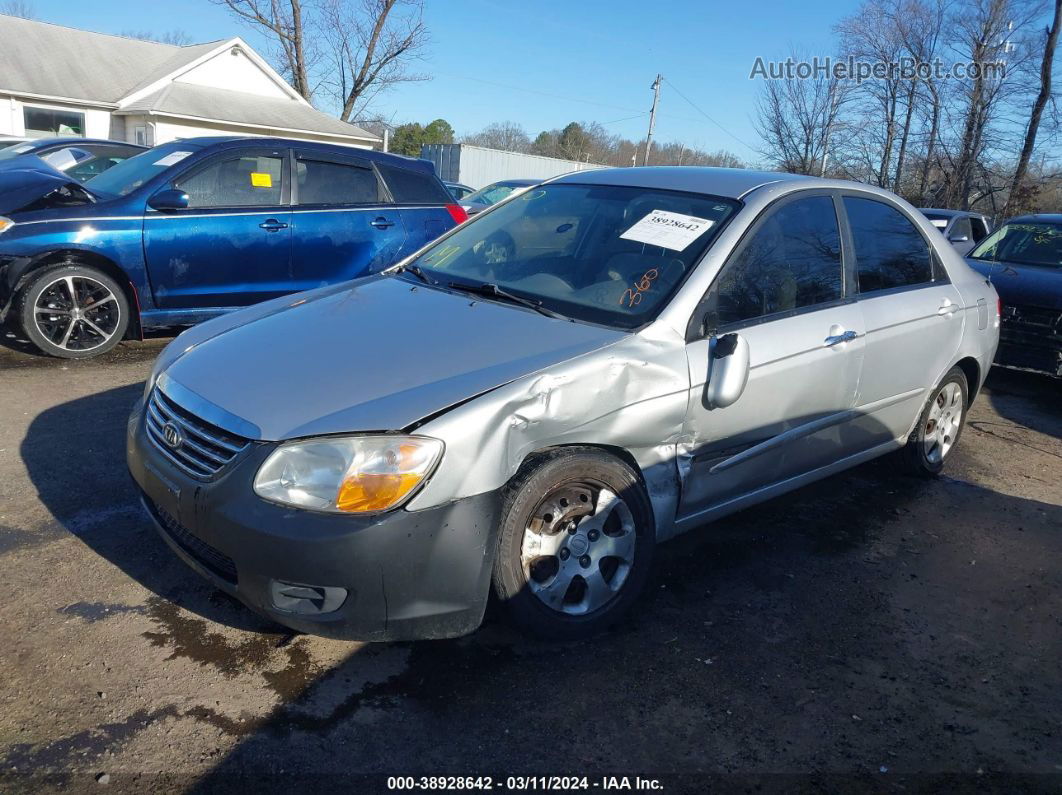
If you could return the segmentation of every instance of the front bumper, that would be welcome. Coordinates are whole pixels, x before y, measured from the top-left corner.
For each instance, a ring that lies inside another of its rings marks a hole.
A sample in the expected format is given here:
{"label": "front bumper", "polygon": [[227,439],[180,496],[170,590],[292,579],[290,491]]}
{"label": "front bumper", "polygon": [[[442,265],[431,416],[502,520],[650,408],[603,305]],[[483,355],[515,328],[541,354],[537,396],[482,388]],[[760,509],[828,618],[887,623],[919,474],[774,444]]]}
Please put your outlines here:
{"label": "front bumper", "polygon": [[454,637],[470,633],[480,625],[487,601],[500,509],[500,494],[493,491],[422,511],[398,510],[364,518],[291,509],[262,500],[252,490],[253,475],[275,446],[269,443],[253,444],[209,483],[197,480],[172,464],[145,434],[142,405],[137,407],[128,424],[127,459],[130,472],[140,489],[145,506],[166,543],[188,565],[220,589],[281,624],[302,632],[344,639],[388,641]]}

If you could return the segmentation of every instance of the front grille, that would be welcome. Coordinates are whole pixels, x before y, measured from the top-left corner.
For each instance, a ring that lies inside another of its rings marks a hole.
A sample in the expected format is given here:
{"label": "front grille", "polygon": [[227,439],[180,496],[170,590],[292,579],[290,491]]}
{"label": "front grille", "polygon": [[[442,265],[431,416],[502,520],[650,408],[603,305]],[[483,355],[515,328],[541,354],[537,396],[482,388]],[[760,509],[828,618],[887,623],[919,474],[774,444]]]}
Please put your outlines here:
{"label": "front grille", "polygon": [[220,578],[234,585],[237,585],[237,571],[234,561],[223,553],[203,541],[186,529],[171,515],[148,498],[146,503],[167,536],[178,546],[202,566]]}
{"label": "front grille", "polygon": [[[192,476],[204,480],[212,478],[248,446],[248,440],[230,433],[198,418],[179,406],[156,387],[152,392],[147,405],[146,416],[146,426],[149,437],[158,449],[174,464]],[[166,440],[166,428],[167,424],[179,431],[178,442],[175,446]]]}

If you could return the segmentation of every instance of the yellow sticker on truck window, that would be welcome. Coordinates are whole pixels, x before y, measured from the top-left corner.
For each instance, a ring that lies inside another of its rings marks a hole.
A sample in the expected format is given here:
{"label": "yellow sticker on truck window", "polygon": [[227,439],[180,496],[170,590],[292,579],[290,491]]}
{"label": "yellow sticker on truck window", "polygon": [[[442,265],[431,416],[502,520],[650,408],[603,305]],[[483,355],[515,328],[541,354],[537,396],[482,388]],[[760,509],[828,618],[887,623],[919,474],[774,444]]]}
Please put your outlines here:
{"label": "yellow sticker on truck window", "polygon": [[270,173],[252,172],[250,175],[252,187],[272,188],[272,179]]}

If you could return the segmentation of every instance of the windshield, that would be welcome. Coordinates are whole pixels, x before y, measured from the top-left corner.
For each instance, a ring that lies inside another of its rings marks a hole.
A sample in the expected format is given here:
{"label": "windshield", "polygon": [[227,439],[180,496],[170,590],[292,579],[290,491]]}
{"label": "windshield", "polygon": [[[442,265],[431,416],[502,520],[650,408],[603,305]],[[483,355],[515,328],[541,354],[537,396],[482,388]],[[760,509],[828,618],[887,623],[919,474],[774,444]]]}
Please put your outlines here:
{"label": "windshield", "polygon": [[421,268],[427,278],[437,283],[473,286],[492,284],[521,297],[528,298],[565,317],[633,329],[655,318],[697,262],[721,226],[739,206],[734,200],[694,194],[620,186],[552,184],[535,188],[464,225],[408,264]]}
{"label": "windshield", "polygon": [[86,186],[95,193],[106,196],[126,196],[166,170],[203,147],[179,141],[161,145],[125,160],[86,182]]}
{"label": "windshield", "polygon": [[976,259],[1058,268],[1062,268],[1062,225],[1049,223],[1007,223],[987,238],[969,255]]}
{"label": "windshield", "polygon": [[477,203],[487,205],[492,205],[506,198],[515,191],[526,191],[531,186],[495,183],[472,193],[465,198],[464,201]]}

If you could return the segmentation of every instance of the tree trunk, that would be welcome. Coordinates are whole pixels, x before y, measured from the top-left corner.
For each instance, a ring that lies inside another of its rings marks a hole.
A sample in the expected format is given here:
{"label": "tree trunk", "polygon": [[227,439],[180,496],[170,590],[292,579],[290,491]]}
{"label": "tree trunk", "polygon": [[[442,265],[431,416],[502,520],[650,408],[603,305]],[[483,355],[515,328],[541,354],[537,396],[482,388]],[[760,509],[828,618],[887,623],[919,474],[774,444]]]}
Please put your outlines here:
{"label": "tree trunk", "polygon": [[302,15],[301,0],[290,0],[290,4],[292,16],[292,46],[294,53],[292,68],[292,75],[296,91],[307,100],[311,99],[312,92],[309,81],[305,56],[305,47]]}
{"label": "tree trunk", "polygon": [[915,104],[916,88],[917,84],[913,79],[910,84],[907,96],[907,110],[901,136],[893,185],[893,189],[897,194],[900,190],[904,164]]}
{"label": "tree trunk", "polygon": [[1052,94],[1052,80],[1053,62],[1062,20],[1062,0],[1055,0],[1053,22],[1047,33],[1041,69],[1041,87],[1033,106],[1022,149],[1004,209],[1004,216],[1009,214],[1013,201],[1020,189],[1027,173],[1030,160],[1034,149],[1039,126],[1043,112]]}

